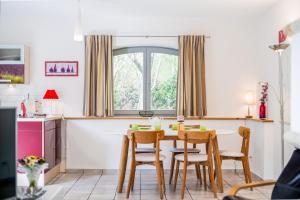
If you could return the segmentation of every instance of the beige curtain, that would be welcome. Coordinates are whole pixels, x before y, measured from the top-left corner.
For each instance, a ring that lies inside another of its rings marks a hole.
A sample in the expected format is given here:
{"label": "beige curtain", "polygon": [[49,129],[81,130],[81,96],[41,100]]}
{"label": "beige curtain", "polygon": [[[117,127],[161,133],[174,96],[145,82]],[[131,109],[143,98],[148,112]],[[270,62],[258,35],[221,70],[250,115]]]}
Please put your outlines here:
{"label": "beige curtain", "polygon": [[177,88],[177,115],[192,116],[202,117],[207,114],[206,103],[206,96],[205,73],[205,36],[179,36],[179,47],[180,55],[179,59],[180,61],[179,66]]}
{"label": "beige curtain", "polygon": [[102,35],[90,35],[85,37],[85,81],[84,104],[84,115],[87,116],[101,116],[99,117],[112,116],[113,114],[113,92],[112,51],[112,36]]}

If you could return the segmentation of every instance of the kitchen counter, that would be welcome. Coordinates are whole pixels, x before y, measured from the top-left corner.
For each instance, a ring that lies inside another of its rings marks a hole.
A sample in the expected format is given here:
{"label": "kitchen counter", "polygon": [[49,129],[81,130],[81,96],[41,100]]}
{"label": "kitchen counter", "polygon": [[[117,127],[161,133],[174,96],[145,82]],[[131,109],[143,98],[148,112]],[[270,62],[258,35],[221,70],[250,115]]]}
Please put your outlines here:
{"label": "kitchen counter", "polygon": [[18,117],[17,120],[19,122],[44,122],[53,120],[57,120],[62,119],[62,116],[48,116],[46,117]]}
{"label": "kitchen counter", "polygon": [[[45,159],[48,164],[48,168],[42,173],[40,178],[39,185],[42,186],[46,184],[59,173],[62,169],[62,150],[64,145],[62,142],[62,137],[64,134],[64,128],[62,128],[62,120],[61,116],[48,116],[50,117],[28,118],[17,118],[18,130],[18,151],[17,156],[19,160],[25,156],[33,155],[45,158]],[[24,186],[28,185],[25,174],[18,173],[18,186]]]}

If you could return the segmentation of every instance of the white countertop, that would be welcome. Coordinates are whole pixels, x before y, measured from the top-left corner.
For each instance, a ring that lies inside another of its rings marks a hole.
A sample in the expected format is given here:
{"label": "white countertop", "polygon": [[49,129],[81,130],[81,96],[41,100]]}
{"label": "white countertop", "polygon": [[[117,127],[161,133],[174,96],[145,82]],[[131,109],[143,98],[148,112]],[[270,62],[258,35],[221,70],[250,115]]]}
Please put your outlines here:
{"label": "white countertop", "polygon": [[18,117],[17,120],[19,122],[43,122],[53,120],[62,119],[62,116],[49,116],[45,117],[25,117],[27,118]]}

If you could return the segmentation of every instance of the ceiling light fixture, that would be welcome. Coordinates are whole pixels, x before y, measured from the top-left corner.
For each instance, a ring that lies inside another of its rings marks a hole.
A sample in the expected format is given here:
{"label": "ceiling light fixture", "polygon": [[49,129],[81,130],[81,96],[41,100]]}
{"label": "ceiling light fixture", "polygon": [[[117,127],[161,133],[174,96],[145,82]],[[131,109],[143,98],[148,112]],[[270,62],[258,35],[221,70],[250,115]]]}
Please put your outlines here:
{"label": "ceiling light fixture", "polygon": [[79,42],[83,41],[82,25],[81,20],[81,9],[80,0],[78,0],[78,7],[77,20],[74,33],[74,39],[75,41],[79,41]]}

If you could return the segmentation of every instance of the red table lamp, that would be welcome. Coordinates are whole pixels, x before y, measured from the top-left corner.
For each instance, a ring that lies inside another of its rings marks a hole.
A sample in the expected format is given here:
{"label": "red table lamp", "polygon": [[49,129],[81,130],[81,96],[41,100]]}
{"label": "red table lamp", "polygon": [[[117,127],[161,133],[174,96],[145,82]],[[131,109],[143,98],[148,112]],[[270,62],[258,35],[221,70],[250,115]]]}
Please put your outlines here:
{"label": "red table lamp", "polygon": [[43,99],[59,99],[59,98],[55,90],[53,88],[52,90],[48,89],[44,95]]}
{"label": "red table lamp", "polygon": [[[54,105],[52,105],[56,102],[53,102],[59,99],[59,97],[54,89],[48,89],[44,95],[43,98],[45,100],[50,100],[51,104],[51,111],[50,115],[56,115],[56,113],[54,113],[54,110],[56,110],[56,104]],[[52,108],[55,107],[54,109]]]}

